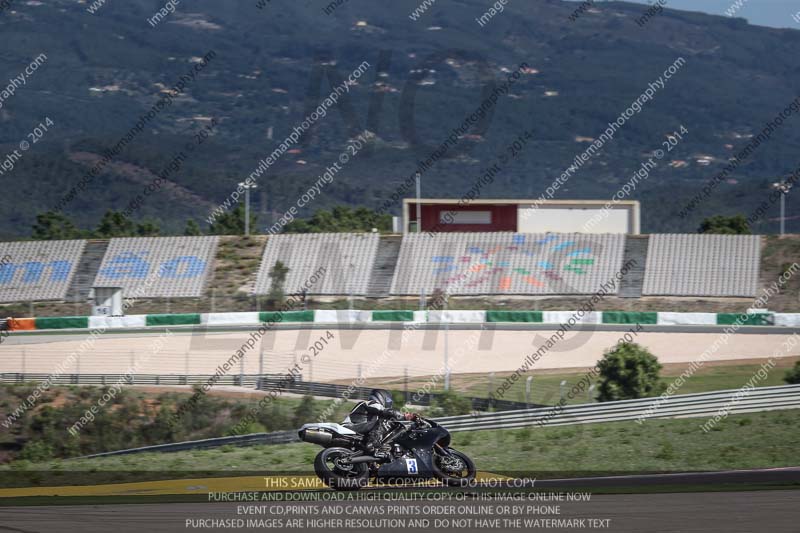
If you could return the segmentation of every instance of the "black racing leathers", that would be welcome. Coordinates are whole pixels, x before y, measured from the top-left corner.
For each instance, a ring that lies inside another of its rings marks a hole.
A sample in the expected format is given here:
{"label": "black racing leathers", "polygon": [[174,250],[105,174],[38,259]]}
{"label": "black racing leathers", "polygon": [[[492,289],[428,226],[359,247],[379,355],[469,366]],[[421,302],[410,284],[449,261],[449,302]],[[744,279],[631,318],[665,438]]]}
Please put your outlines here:
{"label": "black racing leathers", "polygon": [[390,430],[388,420],[401,420],[405,417],[402,412],[392,409],[388,409],[376,402],[361,402],[354,407],[348,417],[349,425],[356,431],[365,435],[367,448],[371,453],[379,448],[382,440]]}

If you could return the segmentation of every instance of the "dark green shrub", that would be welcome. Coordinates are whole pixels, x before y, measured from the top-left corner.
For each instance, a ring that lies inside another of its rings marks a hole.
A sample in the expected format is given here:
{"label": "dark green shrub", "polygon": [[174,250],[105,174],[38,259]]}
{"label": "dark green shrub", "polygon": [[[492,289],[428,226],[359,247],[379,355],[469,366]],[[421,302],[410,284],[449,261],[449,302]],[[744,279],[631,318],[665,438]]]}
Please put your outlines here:
{"label": "dark green shrub", "polygon": [[660,394],[666,386],[659,381],[659,373],[662,367],[655,356],[645,348],[635,343],[622,343],[607,351],[604,356],[598,364],[600,375],[598,386],[598,400],[602,402],[641,398]]}

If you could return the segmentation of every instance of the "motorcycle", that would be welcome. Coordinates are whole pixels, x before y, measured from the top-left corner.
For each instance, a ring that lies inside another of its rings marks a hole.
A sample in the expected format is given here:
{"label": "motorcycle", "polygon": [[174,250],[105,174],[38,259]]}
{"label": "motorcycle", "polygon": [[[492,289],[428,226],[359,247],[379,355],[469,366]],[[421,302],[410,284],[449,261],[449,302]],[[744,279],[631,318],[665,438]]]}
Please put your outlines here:
{"label": "motorcycle", "polygon": [[465,487],[475,480],[476,469],[472,460],[466,454],[450,448],[450,433],[434,421],[417,416],[414,420],[390,420],[391,429],[384,437],[376,452],[371,453],[365,448],[366,440],[365,436],[342,425],[334,423],[305,424],[299,430],[298,435],[302,441],[319,445],[324,448],[314,459],[315,474],[328,486],[336,490],[358,490],[368,485],[370,480],[394,482],[399,481],[437,479],[449,486]]}

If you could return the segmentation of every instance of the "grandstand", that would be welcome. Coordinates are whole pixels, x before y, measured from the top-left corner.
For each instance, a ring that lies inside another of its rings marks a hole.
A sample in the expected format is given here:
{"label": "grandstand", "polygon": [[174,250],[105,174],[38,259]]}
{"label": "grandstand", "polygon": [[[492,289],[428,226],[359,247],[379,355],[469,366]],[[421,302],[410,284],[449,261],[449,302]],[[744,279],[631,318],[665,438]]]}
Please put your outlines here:
{"label": "grandstand", "polygon": [[65,241],[52,241],[0,243],[0,256],[7,259],[0,264],[0,302],[10,302],[64,300],[86,246],[86,240],[67,240]]}
{"label": "grandstand", "polygon": [[308,294],[329,295],[366,295],[378,248],[379,238],[377,234],[320,233],[315,234],[279,235],[270,237],[265,248],[255,287],[255,294],[269,294],[271,279],[269,272],[278,260],[289,267],[285,288],[288,293],[301,293],[306,284],[321,268],[325,269],[319,280],[306,290]]}
{"label": "grandstand", "polygon": [[[374,299],[367,307],[408,308],[407,299],[431,296],[438,289],[485,309],[502,300],[507,308],[558,311],[580,303],[579,295],[592,294],[633,261],[635,265],[611,290],[604,308],[612,310],[736,312],[763,288],[771,285],[797,258],[798,238],[722,235],[651,235],[491,232],[451,232],[431,234],[378,235],[373,233],[291,234],[245,239],[238,237],[176,237],[0,243],[0,278],[0,299],[10,316],[32,316],[31,305],[15,305],[35,301],[37,316],[82,315],[92,286],[121,287],[125,296],[137,298],[137,313],[233,311],[251,312],[261,310],[259,296],[270,293],[270,271],[279,259],[289,268],[284,293],[297,293],[319,269],[326,269],[306,293],[332,299],[349,296]],[[800,276],[769,300],[772,311],[795,312]],[[219,238],[228,244],[220,249]],[[524,297],[536,298],[535,305]]]}
{"label": "grandstand", "polygon": [[588,235],[580,234],[465,233],[419,234],[405,234],[391,291],[395,295],[431,294],[436,288],[457,295],[525,295],[590,294],[599,290],[602,285],[612,279],[622,266],[625,237],[620,234]]}
{"label": "grandstand", "polygon": [[200,297],[213,270],[213,263],[219,238],[215,236],[208,237],[190,237],[116,238],[111,240],[94,281],[95,286],[122,287],[124,296],[142,298],[169,297]]}
{"label": "grandstand", "polygon": [[651,236],[645,272],[643,295],[723,297],[752,297],[756,295],[759,285],[760,253],[760,236],[730,235],[691,235],[659,234]]}

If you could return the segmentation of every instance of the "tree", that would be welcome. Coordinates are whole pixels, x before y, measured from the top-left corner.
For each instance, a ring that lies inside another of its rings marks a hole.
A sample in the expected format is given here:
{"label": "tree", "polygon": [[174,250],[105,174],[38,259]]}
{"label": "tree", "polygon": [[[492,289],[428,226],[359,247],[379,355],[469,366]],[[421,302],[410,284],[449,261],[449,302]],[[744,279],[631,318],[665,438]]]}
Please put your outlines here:
{"label": "tree", "polygon": [[298,219],[291,222],[284,227],[284,233],[310,233],[333,232],[370,232],[374,228],[386,233],[392,230],[392,217],[388,214],[379,214],[372,210],[362,207],[353,209],[346,206],[336,206],[330,211],[322,210],[316,211],[310,219]]}
{"label": "tree", "polygon": [[704,219],[700,225],[699,232],[705,234],[723,234],[746,235],[751,233],[749,225],[745,216],[740,214],[733,216],[729,216],[717,215]]}
{"label": "tree", "polygon": [[800,361],[798,361],[793,368],[786,373],[784,380],[787,384],[800,384]]}
{"label": "tree", "polygon": [[436,393],[432,403],[433,412],[434,416],[456,416],[468,414],[472,411],[472,401],[451,389]]}
{"label": "tree", "polygon": [[59,212],[47,211],[36,216],[36,222],[32,227],[32,237],[36,240],[67,240],[81,238],[81,232],[67,216]]}
{"label": "tree", "polygon": [[270,270],[269,275],[271,279],[271,283],[267,301],[270,306],[274,307],[280,304],[284,299],[284,287],[287,275],[290,269],[283,264],[279,259]]}
{"label": "tree", "polygon": [[187,219],[186,226],[184,230],[184,236],[199,236],[203,234],[197,222],[192,219]]}
{"label": "tree", "polygon": [[598,387],[599,392],[598,401],[613,401],[640,398],[660,394],[665,386],[659,380],[659,373],[662,367],[655,356],[645,348],[635,343],[621,343],[606,352],[598,365],[600,376]]}
{"label": "tree", "polygon": [[[209,229],[210,234],[215,235],[243,235],[245,232],[245,226],[244,222],[245,216],[245,207],[240,203],[236,208],[219,215],[211,225]],[[250,216],[250,227],[251,233],[255,233],[257,217],[251,209]]]}
{"label": "tree", "polygon": [[144,221],[138,224],[133,221],[121,212],[108,210],[104,215],[97,227],[93,233],[94,237],[107,239],[121,237],[150,236],[156,236],[160,234],[160,229],[156,222],[150,221]]}
{"label": "tree", "polygon": [[121,212],[108,210],[104,215],[94,232],[94,236],[98,238],[105,238],[126,237],[134,235],[136,230],[136,224]]}
{"label": "tree", "polygon": [[293,413],[293,423],[295,427],[298,427],[313,420],[315,412],[313,395],[305,395]]}
{"label": "tree", "polygon": [[138,224],[136,228],[136,236],[158,236],[160,233],[160,228],[155,222],[151,221],[144,221]]}

